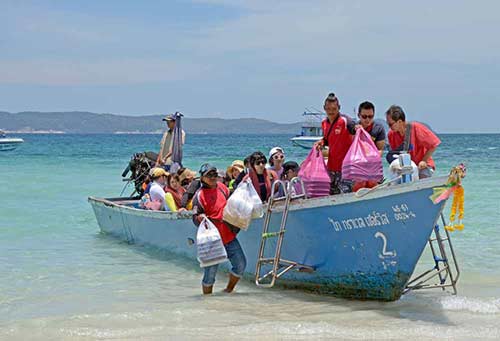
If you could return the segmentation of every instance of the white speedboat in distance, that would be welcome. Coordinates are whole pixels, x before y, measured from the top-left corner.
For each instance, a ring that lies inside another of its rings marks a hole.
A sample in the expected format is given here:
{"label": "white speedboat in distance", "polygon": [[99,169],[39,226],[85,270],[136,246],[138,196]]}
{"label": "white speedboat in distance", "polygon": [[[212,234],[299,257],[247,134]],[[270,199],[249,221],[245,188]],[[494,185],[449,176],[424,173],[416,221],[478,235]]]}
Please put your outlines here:
{"label": "white speedboat in distance", "polygon": [[23,143],[25,141],[21,138],[8,138],[4,132],[0,130],[0,151],[8,151],[16,149],[19,145]]}
{"label": "white speedboat in distance", "polygon": [[323,136],[321,125],[322,120],[327,116],[321,112],[316,112],[310,111],[306,109],[302,116],[304,117],[301,129],[301,134],[294,137],[290,139],[294,145],[301,146],[299,147],[310,149],[316,141],[320,140]]}

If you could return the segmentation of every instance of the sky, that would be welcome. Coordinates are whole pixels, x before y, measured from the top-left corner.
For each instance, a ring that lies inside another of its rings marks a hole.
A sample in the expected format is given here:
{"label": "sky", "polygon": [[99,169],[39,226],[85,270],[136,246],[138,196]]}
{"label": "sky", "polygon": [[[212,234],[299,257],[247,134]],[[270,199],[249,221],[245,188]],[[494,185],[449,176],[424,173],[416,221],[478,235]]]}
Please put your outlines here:
{"label": "sky", "polygon": [[377,1],[213,0],[159,1],[99,0],[45,1],[0,0],[0,110],[12,112],[27,111],[85,111],[131,115],[159,114],[180,111],[190,118],[214,117],[229,118],[254,117],[280,122],[298,122],[305,107],[321,108],[327,94],[334,91],[340,99],[343,112],[352,114],[360,102],[368,100],[375,104],[377,117],[384,118],[384,112],[392,104],[402,105],[409,119],[425,122],[438,132],[500,132],[500,1]]}

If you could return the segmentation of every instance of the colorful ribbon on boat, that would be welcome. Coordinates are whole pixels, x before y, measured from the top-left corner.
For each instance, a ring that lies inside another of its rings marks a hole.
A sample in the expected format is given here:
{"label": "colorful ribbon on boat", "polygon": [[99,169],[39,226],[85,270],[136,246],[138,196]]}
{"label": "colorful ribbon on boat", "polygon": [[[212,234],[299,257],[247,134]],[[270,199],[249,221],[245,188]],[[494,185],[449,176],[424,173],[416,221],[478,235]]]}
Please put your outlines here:
{"label": "colorful ribbon on boat", "polygon": [[[446,185],[442,187],[437,187],[433,189],[433,193],[429,198],[436,204],[449,198],[453,193],[453,198],[450,215],[450,222],[444,228],[449,231],[463,230],[464,226],[462,222],[464,214],[464,190],[461,184],[461,180],[466,176],[466,166],[462,163],[451,169]],[[458,219],[455,225],[455,222],[457,211],[458,209]]]}

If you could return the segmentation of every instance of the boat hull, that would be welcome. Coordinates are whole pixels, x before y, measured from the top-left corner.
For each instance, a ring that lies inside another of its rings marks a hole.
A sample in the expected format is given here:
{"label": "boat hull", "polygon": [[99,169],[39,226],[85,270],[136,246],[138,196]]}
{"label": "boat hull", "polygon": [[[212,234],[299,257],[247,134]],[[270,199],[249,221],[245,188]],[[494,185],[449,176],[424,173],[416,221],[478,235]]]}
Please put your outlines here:
{"label": "boat hull", "polygon": [[[360,198],[352,194],[302,200],[297,200],[290,208],[281,258],[310,266],[316,270],[311,273],[291,271],[277,281],[287,286],[305,288],[346,298],[392,301],[399,299],[416,266],[444,204],[433,204],[429,198],[433,187],[444,184],[446,178],[427,180],[381,189]],[[196,247],[192,243],[196,237],[196,230],[188,213],[179,214],[171,212],[147,211],[135,208],[136,202],[117,199],[98,199],[89,197],[101,231],[134,243],[151,245],[196,260]],[[253,279],[262,232],[263,219],[255,219],[247,231],[241,231],[237,236],[247,257],[246,276]],[[279,209],[271,218],[271,226],[278,226],[282,215]],[[268,240],[269,251],[274,252],[274,240]],[[272,257],[270,252],[266,257]]]}
{"label": "boat hull", "polygon": [[294,145],[304,148],[308,149],[312,148],[313,144],[323,138],[323,136],[297,136],[290,139]]}
{"label": "boat hull", "polygon": [[10,151],[15,149],[21,144],[25,141],[24,140],[19,138],[0,138],[0,151]]}

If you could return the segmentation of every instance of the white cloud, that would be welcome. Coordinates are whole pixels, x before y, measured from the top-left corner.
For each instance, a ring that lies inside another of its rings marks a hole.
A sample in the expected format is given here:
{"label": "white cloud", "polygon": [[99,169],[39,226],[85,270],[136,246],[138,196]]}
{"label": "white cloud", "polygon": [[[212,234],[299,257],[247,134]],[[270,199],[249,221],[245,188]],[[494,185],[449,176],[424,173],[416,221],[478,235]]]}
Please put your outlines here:
{"label": "white cloud", "polygon": [[[484,1],[481,5],[463,1],[421,2],[415,3],[396,1],[288,1],[196,0],[200,2],[238,8],[239,15],[204,26],[193,21],[190,25],[172,22],[165,23],[160,26],[145,22],[132,22],[131,18],[84,14],[31,6],[14,6],[0,15],[13,29],[9,31],[10,39],[0,39],[0,45],[5,52],[0,58],[0,83],[65,84],[105,84],[153,82],[194,77],[205,81],[214,75],[207,68],[229,75],[242,74],[250,77],[293,77],[295,73],[302,74],[305,82],[309,77],[316,77],[324,70],[334,70],[344,64],[437,63],[463,63],[474,64],[494,61],[500,59],[500,42],[493,38],[496,32],[498,2]],[[12,61],[21,54],[20,61]],[[17,50],[17,55],[8,57]]]}
{"label": "white cloud", "polygon": [[493,60],[500,57],[500,44],[497,39],[491,39],[498,31],[498,12],[500,4],[494,1],[487,1],[476,3],[463,1],[419,2],[387,1],[316,1],[300,2],[288,1],[284,2],[252,1],[247,2],[219,1],[212,2],[242,7],[247,12],[234,20],[220,23],[218,27],[206,30],[208,37],[203,44],[204,48],[212,53],[241,51],[259,55],[269,55],[283,62],[302,62],[306,61],[327,63],[338,62],[453,62],[476,63]]}
{"label": "white cloud", "polygon": [[120,58],[115,60],[97,61],[68,61],[38,60],[16,61],[0,61],[0,83],[9,84],[67,85],[123,85],[182,80],[186,80],[198,78],[208,71],[208,67],[177,61],[154,59],[141,59],[137,60]]}

